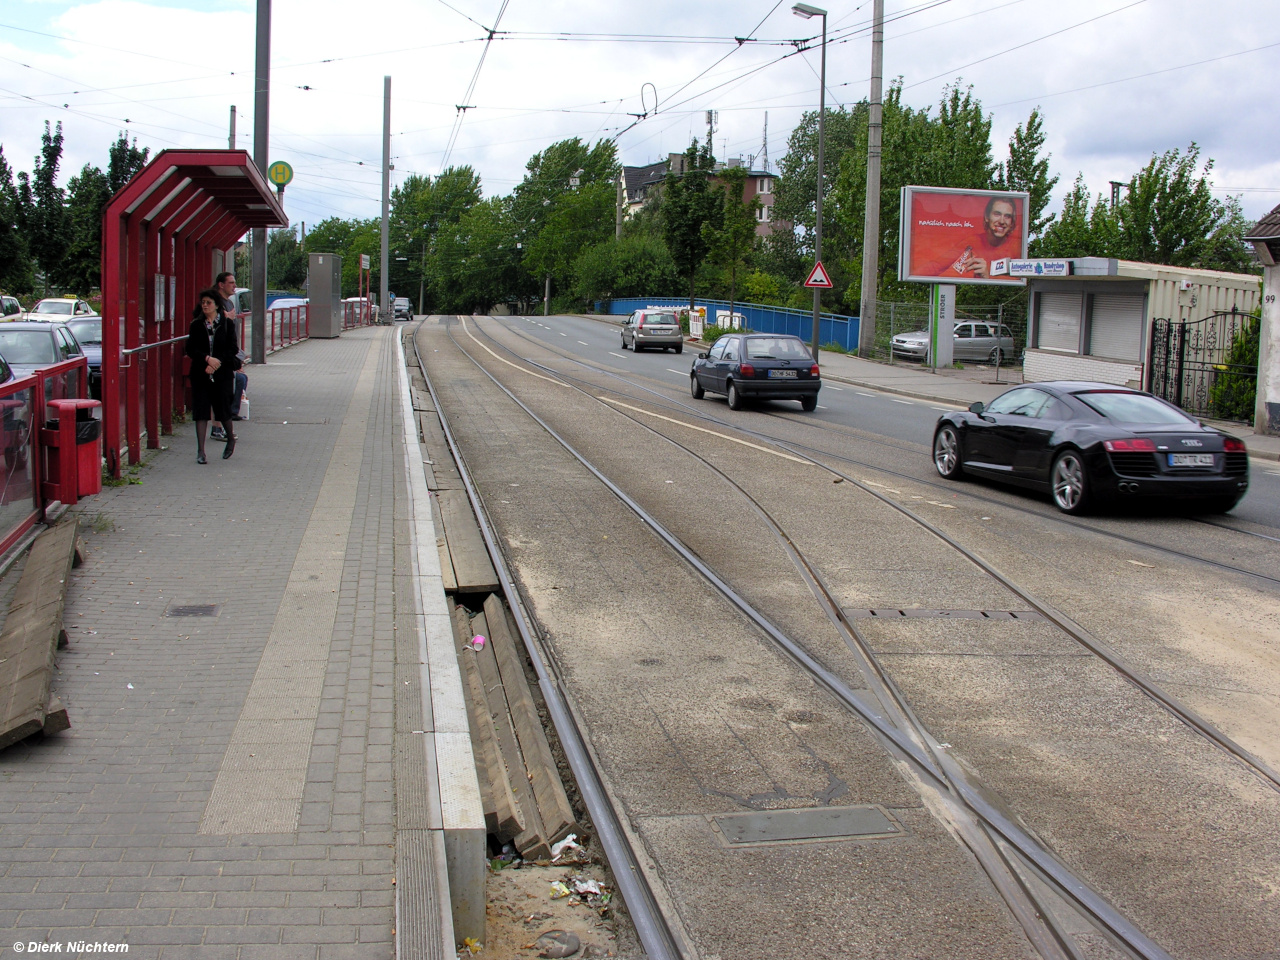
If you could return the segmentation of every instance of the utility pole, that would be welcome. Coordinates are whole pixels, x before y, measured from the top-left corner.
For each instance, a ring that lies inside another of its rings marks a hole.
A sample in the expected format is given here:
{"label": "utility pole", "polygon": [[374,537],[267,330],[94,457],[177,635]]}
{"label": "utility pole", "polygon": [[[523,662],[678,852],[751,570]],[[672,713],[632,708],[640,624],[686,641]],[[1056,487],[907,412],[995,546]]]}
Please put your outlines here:
{"label": "utility pole", "polygon": [[615,240],[621,240],[623,218],[625,168],[620,165],[617,184],[615,230]]}
{"label": "utility pole", "polygon": [[[257,0],[254,123],[254,163],[265,180],[269,159],[269,91],[271,0]],[[252,363],[265,363],[265,338],[267,275],[267,231],[263,226],[252,230],[251,357]]]}
{"label": "utility pole", "polygon": [[235,105],[230,105],[230,121],[228,149],[236,149],[236,122],[237,118]]}
{"label": "utility pole", "polygon": [[880,232],[880,195],[882,140],[882,93],[884,0],[873,0],[872,65],[868,127],[868,148],[862,279],[858,356],[871,357],[875,348]]}
{"label": "utility pole", "polygon": [[390,181],[390,140],[391,76],[384,76],[383,156],[382,161],[382,201],[380,279],[380,311],[389,309],[389,203]]}

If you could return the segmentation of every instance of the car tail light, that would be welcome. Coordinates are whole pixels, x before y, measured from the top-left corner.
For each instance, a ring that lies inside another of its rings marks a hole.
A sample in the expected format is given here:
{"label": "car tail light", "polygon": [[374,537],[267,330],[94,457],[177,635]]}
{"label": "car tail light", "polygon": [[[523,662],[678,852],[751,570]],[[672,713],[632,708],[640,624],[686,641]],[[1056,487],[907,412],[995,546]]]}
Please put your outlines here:
{"label": "car tail light", "polygon": [[1224,451],[1232,453],[1243,453],[1247,452],[1245,444],[1240,440],[1233,438],[1224,438]]}
{"label": "car tail light", "polygon": [[820,369],[818,364],[813,364],[810,369],[810,376],[814,378],[820,377]]}
{"label": "car tail light", "polygon": [[1132,439],[1104,440],[1104,446],[1107,451],[1112,452],[1156,452],[1155,442],[1148,438],[1136,438]]}
{"label": "car tail light", "polygon": [[755,376],[756,372],[753,365],[746,363],[742,363],[739,368],[739,372],[741,376],[750,378]]}

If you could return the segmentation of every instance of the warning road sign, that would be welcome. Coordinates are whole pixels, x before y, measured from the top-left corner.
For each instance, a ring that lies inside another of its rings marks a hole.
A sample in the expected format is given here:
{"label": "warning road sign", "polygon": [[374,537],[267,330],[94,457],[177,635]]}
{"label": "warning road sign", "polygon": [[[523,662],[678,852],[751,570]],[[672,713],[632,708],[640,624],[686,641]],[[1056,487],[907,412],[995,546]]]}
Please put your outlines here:
{"label": "warning road sign", "polygon": [[832,288],[833,285],[821,261],[818,261],[813,268],[803,286],[814,288]]}

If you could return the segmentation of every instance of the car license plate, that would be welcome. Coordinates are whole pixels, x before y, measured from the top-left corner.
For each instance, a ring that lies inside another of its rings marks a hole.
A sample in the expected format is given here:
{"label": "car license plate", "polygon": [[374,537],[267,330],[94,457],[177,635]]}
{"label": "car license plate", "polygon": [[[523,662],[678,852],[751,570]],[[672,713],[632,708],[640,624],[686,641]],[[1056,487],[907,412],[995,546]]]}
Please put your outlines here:
{"label": "car license plate", "polygon": [[1214,467],[1214,454],[1192,454],[1170,453],[1169,458],[1169,466],[1174,467]]}
{"label": "car license plate", "polygon": [[770,369],[768,372],[768,378],[797,378],[797,372],[793,369]]}

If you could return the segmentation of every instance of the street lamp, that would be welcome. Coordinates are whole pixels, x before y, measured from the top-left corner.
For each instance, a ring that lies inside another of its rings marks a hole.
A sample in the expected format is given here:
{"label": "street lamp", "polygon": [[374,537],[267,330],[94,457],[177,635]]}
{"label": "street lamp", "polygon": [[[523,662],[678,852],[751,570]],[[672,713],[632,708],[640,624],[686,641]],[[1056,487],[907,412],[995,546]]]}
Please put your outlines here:
{"label": "street lamp", "polygon": [[[797,3],[792,6],[792,13],[807,20],[816,16],[822,18],[822,35],[820,81],[820,101],[817,158],[817,179],[815,241],[815,264],[821,261],[822,214],[824,175],[825,85],[825,59],[827,39],[827,11],[805,3]],[[818,358],[819,342],[820,298],[822,288],[814,287],[813,299],[812,351],[815,362]]]}

